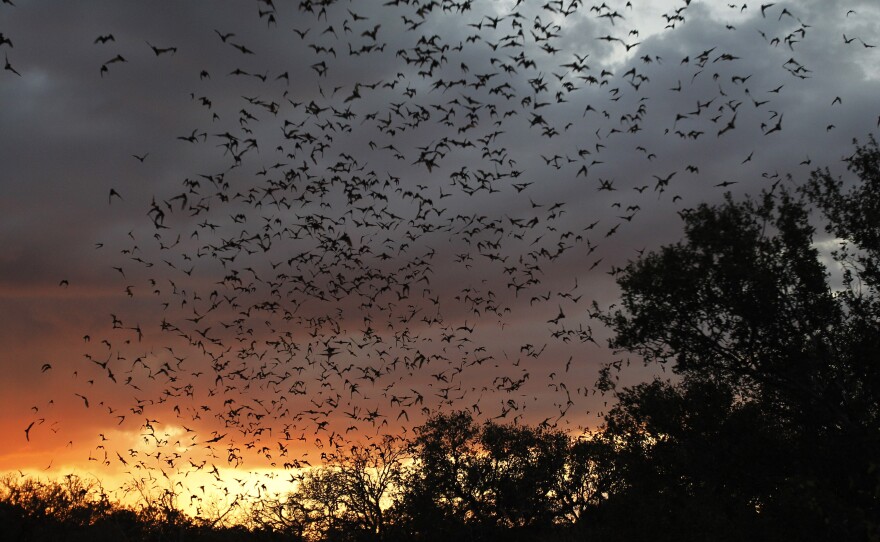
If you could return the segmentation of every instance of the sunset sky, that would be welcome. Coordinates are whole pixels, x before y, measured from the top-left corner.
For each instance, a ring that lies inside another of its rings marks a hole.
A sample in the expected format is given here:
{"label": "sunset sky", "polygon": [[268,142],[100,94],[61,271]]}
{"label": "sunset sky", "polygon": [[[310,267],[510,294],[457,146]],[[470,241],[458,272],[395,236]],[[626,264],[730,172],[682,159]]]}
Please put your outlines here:
{"label": "sunset sky", "polygon": [[[131,479],[200,476],[210,484],[244,469],[285,482],[285,471],[321,462],[321,455],[384,434],[405,434],[437,410],[468,409],[477,419],[553,426],[576,433],[596,426],[612,398],[593,391],[600,366],[626,357],[606,348],[607,334],[590,314],[615,302],[614,271],[641,254],[681,238],[680,212],[732,192],[736,198],[781,184],[792,189],[819,166],[844,175],[841,159],[880,125],[880,7],[871,1],[808,1],[755,4],[694,1],[518,2],[407,2],[225,1],[202,3],[113,1],[65,2],[18,0],[0,5],[0,49],[7,67],[0,72],[0,435],[0,470],[62,474],[76,469],[119,484]],[[635,383],[658,371],[635,359],[624,377]]]}

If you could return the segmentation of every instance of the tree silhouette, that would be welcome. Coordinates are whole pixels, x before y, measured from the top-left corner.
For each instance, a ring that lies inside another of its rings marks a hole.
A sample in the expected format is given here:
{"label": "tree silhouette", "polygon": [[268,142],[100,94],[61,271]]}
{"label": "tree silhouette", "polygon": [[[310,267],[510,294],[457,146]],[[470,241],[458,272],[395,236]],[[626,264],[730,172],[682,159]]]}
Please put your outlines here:
{"label": "tree silhouette", "polygon": [[[845,192],[846,182],[822,171],[815,172],[805,187],[793,193],[776,186],[755,200],[734,201],[729,195],[721,206],[703,205],[684,215],[685,240],[647,255],[626,267],[618,279],[623,292],[621,307],[602,316],[616,334],[611,346],[670,367],[682,379],[679,384],[650,383],[618,392],[620,403],[609,416],[605,437],[619,444],[613,461],[625,495],[683,503],[677,510],[705,517],[710,495],[718,504],[715,511],[726,517],[751,507],[754,516],[737,524],[758,523],[764,536],[774,531],[803,539],[859,539],[877,535],[879,518],[877,458],[880,454],[878,407],[880,403],[880,299],[877,294],[880,247],[880,152],[873,138],[849,159],[853,188]],[[841,247],[830,254],[831,267],[819,252],[814,221],[822,219]],[[831,287],[838,265],[841,270],[840,287]],[[604,387],[614,388],[612,374],[605,372]]]}
{"label": "tree silhouette", "polygon": [[406,531],[425,539],[446,539],[459,536],[487,539],[530,539],[549,532],[575,516],[584,504],[586,462],[570,466],[571,437],[561,432],[544,427],[506,425],[490,422],[477,426],[468,412],[460,411],[448,414],[438,414],[417,430],[417,435],[411,444],[413,464],[406,479],[406,488],[398,512]]}
{"label": "tree silhouette", "polygon": [[385,532],[392,523],[388,511],[398,499],[404,487],[402,483],[405,448],[397,437],[387,436],[376,442],[327,455],[327,464],[307,471],[300,476],[295,490],[282,499],[263,499],[251,512],[253,522],[261,527],[291,534],[298,538],[333,540],[377,540],[385,538]]}
{"label": "tree silhouette", "polygon": [[248,523],[256,530],[276,533],[286,537],[290,540],[305,540],[313,522],[313,510],[298,492],[292,492],[281,497],[275,497],[266,495],[252,503],[248,516]]}
{"label": "tree silhouette", "polygon": [[496,527],[523,529],[531,532],[549,529],[561,512],[561,504],[557,498],[559,488],[563,485],[569,440],[564,433],[530,427],[489,423],[481,428],[479,443],[484,453],[478,463],[485,490],[483,501],[489,505],[484,515],[495,520]]}
{"label": "tree silhouette", "polygon": [[462,535],[468,521],[476,518],[479,513],[479,492],[476,486],[473,468],[476,452],[476,438],[479,430],[468,412],[461,411],[448,414],[441,413],[433,417],[416,430],[416,436],[410,445],[415,467],[408,475],[406,482],[408,490],[400,507],[400,512],[414,534],[424,537],[430,535],[437,537],[448,536],[452,537]]}

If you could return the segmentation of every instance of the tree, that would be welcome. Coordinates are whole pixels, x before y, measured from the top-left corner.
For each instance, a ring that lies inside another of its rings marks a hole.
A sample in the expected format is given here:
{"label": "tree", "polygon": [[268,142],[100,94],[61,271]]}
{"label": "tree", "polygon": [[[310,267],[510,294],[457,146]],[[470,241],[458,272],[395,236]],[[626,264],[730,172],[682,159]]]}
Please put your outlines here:
{"label": "tree", "polygon": [[613,478],[602,468],[610,464],[609,455],[614,453],[614,448],[601,438],[602,433],[591,433],[569,441],[563,476],[554,492],[559,508],[559,520],[571,524],[581,524],[590,511],[599,507],[613,490],[611,486],[614,482]]}
{"label": "tree", "polygon": [[570,475],[575,470],[567,468],[571,439],[564,433],[546,428],[488,422],[478,427],[468,412],[461,411],[448,414],[438,413],[416,430],[416,437],[411,446],[413,464],[405,484],[407,488],[398,510],[407,530],[422,539],[445,540],[457,538],[478,539],[534,539],[539,533],[547,533],[570,516],[579,503],[578,496],[583,490]]}
{"label": "tree", "polygon": [[732,388],[722,382],[687,378],[675,384],[657,379],[620,391],[617,403],[606,416],[605,428],[597,438],[610,452],[592,457],[597,463],[599,486],[606,498],[582,515],[581,524],[600,539],[653,540],[767,540],[757,509],[762,506],[766,509],[777,490],[786,486],[791,475],[791,444],[772,420],[768,420],[755,402],[738,400]]}
{"label": "tree", "polygon": [[405,451],[398,438],[386,436],[366,446],[353,446],[349,453],[341,458],[337,467],[337,478],[343,497],[343,503],[348,514],[352,519],[348,522],[380,539],[389,525],[389,520],[385,512],[397,499],[401,486],[403,463]]}
{"label": "tree", "polygon": [[[755,200],[734,201],[729,194],[720,206],[702,205],[683,216],[685,240],[652,253],[628,265],[617,278],[622,291],[621,305],[600,317],[615,333],[610,346],[652,362],[671,366],[679,383],[656,382],[619,391],[620,403],[607,420],[606,435],[617,444],[616,465],[619,487],[628,494],[658,494],[678,485],[682,496],[700,496],[699,488],[716,487],[727,497],[749,505],[766,533],[776,527],[811,538],[856,539],[879,535],[880,499],[877,459],[880,455],[880,303],[880,151],[873,138],[849,158],[850,181],[835,178],[827,171],[815,171],[808,183],[794,193],[776,186]],[[819,253],[814,222],[821,219],[840,245],[827,259]],[[746,455],[727,456],[705,439],[706,434],[731,446],[745,440]],[[729,467],[747,456],[752,463],[747,469],[761,476],[753,480],[738,478]],[[714,459],[709,465],[677,460],[681,457]],[[639,476],[657,483],[657,487],[636,487]],[[839,287],[831,287],[838,265],[842,270]],[[609,372],[602,385],[614,388]],[[779,463],[778,451],[786,450],[785,462]],[[646,470],[664,477],[643,476]]]}
{"label": "tree", "polygon": [[306,540],[306,536],[313,521],[312,510],[296,491],[286,495],[277,497],[269,495],[265,495],[251,503],[248,516],[248,521],[251,527],[256,530],[281,534],[291,540]]}
{"label": "tree", "polygon": [[392,524],[387,511],[395,503],[402,488],[403,466],[405,451],[398,438],[387,436],[376,442],[327,455],[328,464],[308,471],[301,477],[297,490],[284,500],[269,504],[265,510],[257,510],[256,518],[269,526],[276,525],[293,531],[299,536],[315,539],[334,540],[377,540],[385,538],[385,532]]}
{"label": "tree", "polygon": [[423,538],[432,534],[436,539],[444,538],[453,539],[463,533],[467,522],[477,514],[479,509],[479,499],[473,487],[473,463],[476,453],[476,440],[479,430],[469,412],[461,411],[448,414],[440,413],[433,416],[417,429],[415,438],[410,444],[410,454],[413,458],[413,467],[408,474],[405,484],[408,489],[398,511],[412,533]]}
{"label": "tree", "polygon": [[564,433],[543,428],[486,423],[480,433],[479,444],[483,452],[476,463],[482,479],[484,509],[483,514],[488,518],[493,518],[496,527],[525,530],[531,532],[549,529],[562,514],[559,490],[563,485],[569,440]]}

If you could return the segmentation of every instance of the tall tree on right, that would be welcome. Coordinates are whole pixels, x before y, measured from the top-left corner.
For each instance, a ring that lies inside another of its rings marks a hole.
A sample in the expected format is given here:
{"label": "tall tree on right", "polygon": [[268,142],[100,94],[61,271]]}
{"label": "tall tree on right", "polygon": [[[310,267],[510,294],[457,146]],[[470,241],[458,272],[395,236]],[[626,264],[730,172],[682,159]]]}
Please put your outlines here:
{"label": "tall tree on right", "polygon": [[[613,348],[668,367],[678,376],[671,382],[660,381],[617,391],[620,402],[606,419],[605,438],[617,447],[608,483],[623,508],[667,492],[662,506],[692,506],[705,515],[707,503],[717,502],[718,526],[733,520],[755,537],[795,535],[803,539],[867,539],[880,536],[880,372],[880,150],[873,137],[849,158],[849,178],[834,178],[827,170],[814,172],[806,184],[793,193],[778,185],[755,198],[736,201],[728,195],[720,206],[702,205],[683,216],[685,240],[647,255],[627,266],[617,278],[622,291],[621,305],[600,316],[614,332]],[[815,222],[822,221],[829,236],[817,236]],[[613,388],[613,374],[606,372],[603,386]],[[819,246],[837,245],[828,255],[821,252]]]}

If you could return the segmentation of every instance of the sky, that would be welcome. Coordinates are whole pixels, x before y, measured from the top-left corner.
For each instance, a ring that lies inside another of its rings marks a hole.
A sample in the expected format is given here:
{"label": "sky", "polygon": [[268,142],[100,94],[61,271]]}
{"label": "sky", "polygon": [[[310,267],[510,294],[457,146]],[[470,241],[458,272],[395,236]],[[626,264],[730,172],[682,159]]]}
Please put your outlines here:
{"label": "sky", "polygon": [[625,360],[624,383],[641,381],[658,371],[607,349],[608,333],[592,316],[616,303],[615,272],[642,253],[681,239],[681,213],[704,202],[718,203],[729,190],[737,199],[780,184],[793,189],[818,167],[845,175],[842,159],[880,125],[880,7],[866,1],[808,1],[755,4],[690,1],[523,2],[223,1],[207,3],[17,0],[0,4],[0,164],[0,469],[53,474],[77,469],[107,480],[170,480],[197,473],[219,483],[221,473],[247,469],[284,482],[286,472],[321,462],[322,456],[388,434],[405,435],[434,412],[464,409],[481,421],[542,424],[576,434],[597,427],[612,398],[593,391],[602,364]]}

